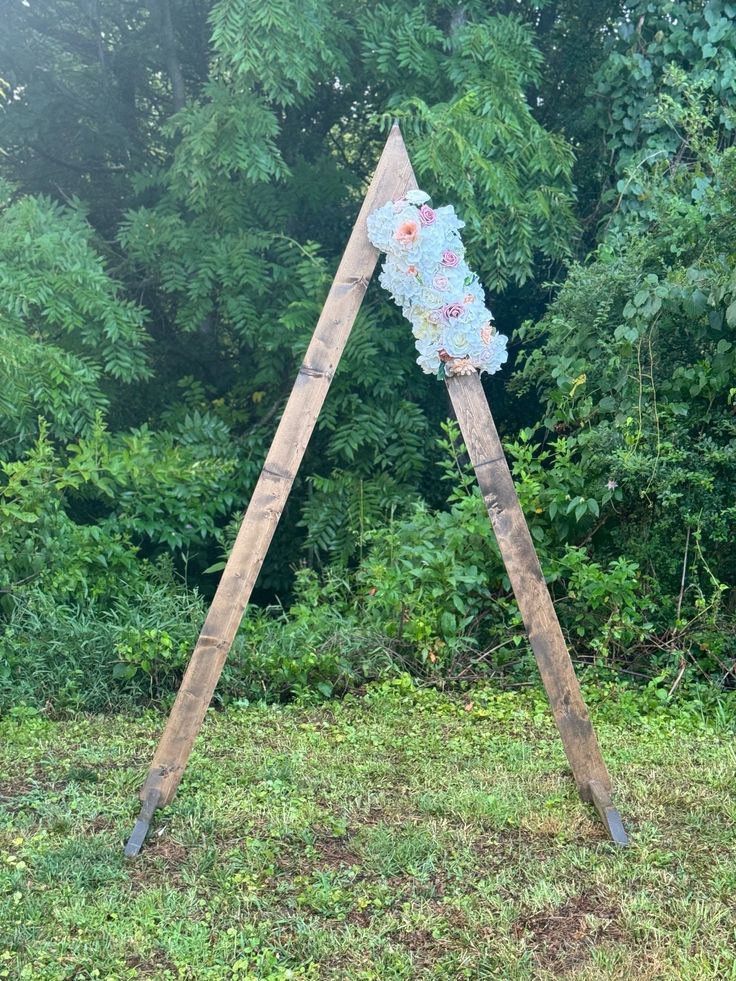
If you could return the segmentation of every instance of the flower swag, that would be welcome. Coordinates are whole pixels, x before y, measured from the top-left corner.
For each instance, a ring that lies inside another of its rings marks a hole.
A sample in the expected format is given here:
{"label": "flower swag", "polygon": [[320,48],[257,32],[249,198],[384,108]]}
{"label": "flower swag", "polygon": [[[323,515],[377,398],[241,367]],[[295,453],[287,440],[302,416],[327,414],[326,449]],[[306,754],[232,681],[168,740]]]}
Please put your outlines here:
{"label": "flower swag", "polygon": [[412,189],[401,199],[388,203],[371,214],[367,221],[368,236],[373,245],[386,254],[379,280],[411,323],[419,356],[416,361],[425,372],[441,377],[478,372],[495,373],[507,359],[507,338],[497,332],[492,324],[493,315],[485,305],[483,288],[464,260],[464,247],[458,230],[464,226],[451,205],[433,209],[425,192]]}

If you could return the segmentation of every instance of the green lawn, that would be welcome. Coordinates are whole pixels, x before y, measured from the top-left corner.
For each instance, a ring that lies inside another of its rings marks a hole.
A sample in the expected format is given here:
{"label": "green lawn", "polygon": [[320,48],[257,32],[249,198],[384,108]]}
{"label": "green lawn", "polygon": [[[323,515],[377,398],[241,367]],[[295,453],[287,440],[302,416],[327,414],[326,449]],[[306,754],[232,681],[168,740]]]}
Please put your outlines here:
{"label": "green lawn", "polygon": [[394,979],[425,978],[736,979],[736,757],[728,710],[708,721],[691,711],[677,720],[667,708],[646,715],[634,696],[612,692],[593,712],[632,845],[623,851],[607,843],[593,813],[577,796],[541,694],[501,694],[485,688],[455,700],[399,682],[374,688],[366,697],[318,707],[266,707],[211,713],[175,802],[157,815],[147,847],[135,863],[125,863],[121,849],[137,812],[136,795],[162,726],[162,718],[83,717],[57,722],[21,714],[0,722],[0,978],[139,978]]}

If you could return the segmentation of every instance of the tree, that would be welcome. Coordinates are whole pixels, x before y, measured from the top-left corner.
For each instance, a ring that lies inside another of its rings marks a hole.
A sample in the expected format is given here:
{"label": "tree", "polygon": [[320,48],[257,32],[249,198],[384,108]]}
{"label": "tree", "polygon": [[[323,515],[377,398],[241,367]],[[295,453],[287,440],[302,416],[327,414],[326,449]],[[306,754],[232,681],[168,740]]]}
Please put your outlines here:
{"label": "tree", "polygon": [[145,354],[144,310],[121,296],[120,285],[110,277],[94,245],[94,234],[81,208],[67,208],[42,197],[23,197],[13,202],[10,188],[6,186],[0,209],[0,406],[2,410],[0,456],[14,455],[26,448],[37,436],[39,415],[48,418],[52,435],[63,441],[84,434],[108,401],[104,388],[105,381],[128,383],[145,378],[150,372]]}

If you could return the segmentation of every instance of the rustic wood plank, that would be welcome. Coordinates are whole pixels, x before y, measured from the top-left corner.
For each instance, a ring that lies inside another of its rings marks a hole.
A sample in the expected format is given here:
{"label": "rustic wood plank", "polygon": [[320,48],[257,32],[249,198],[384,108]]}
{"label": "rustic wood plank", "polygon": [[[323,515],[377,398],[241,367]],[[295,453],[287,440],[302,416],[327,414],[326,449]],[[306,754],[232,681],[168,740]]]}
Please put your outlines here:
{"label": "rustic wood plank", "polygon": [[479,376],[474,375],[451,377],[445,381],[470,459],[473,465],[508,574],[580,795],[585,800],[592,801],[591,781],[610,793],[611,783],[579,686],[513,481]]}
{"label": "rustic wood plank", "polygon": [[377,166],[299,372],[189,664],[140,796],[144,801],[156,798],[158,807],[168,804],[175,794],[286,501],[379,256],[367,238],[366,219],[372,211],[417,185],[399,128],[394,125]]}

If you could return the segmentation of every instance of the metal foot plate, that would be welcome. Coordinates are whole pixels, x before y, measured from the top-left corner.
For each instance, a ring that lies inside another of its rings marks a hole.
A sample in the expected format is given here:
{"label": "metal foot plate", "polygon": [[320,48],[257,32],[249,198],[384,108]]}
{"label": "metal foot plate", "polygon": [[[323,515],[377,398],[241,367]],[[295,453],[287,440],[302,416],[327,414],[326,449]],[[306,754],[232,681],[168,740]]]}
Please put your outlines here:
{"label": "metal foot plate", "polygon": [[143,801],[139,816],[124,850],[125,858],[134,858],[139,854],[149,829],[150,823],[160,799],[160,790],[151,790]]}
{"label": "metal foot plate", "polygon": [[599,781],[591,781],[589,787],[591,799],[600,818],[611,840],[616,844],[622,847],[628,846],[629,840],[624,828],[620,814],[614,805],[610,794]]}

